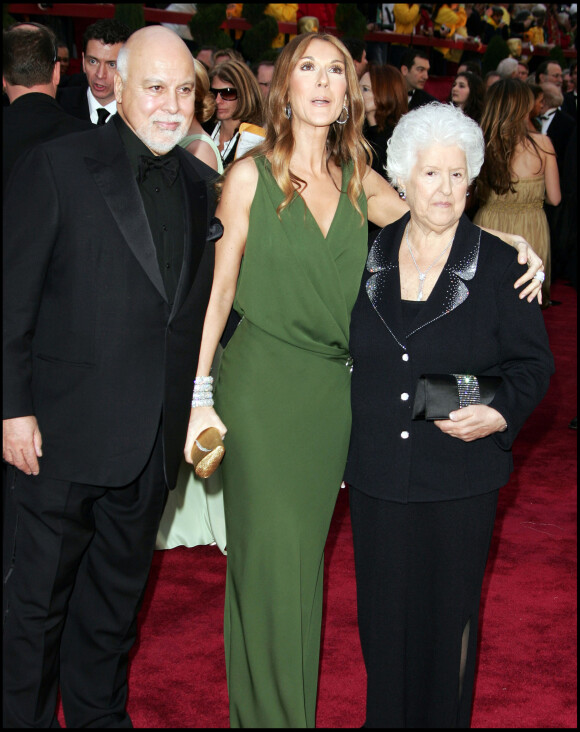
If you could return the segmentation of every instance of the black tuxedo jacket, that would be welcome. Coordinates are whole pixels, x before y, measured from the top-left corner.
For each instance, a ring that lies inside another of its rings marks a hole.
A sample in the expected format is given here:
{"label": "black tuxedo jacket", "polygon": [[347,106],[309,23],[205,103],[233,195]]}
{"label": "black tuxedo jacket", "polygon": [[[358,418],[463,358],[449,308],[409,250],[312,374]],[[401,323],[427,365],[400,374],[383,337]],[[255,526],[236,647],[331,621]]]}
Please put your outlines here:
{"label": "black tuxedo jacket", "polygon": [[184,444],[203,322],[212,282],[214,247],[207,239],[214,203],[207,183],[216,173],[181,148],[175,150],[181,161],[180,181],[185,203],[185,254],[173,307],[168,304],[143,203],[116,125],[109,124],[35,147],[26,155],[10,179],[5,198],[4,228],[4,418],[35,414],[44,440],[40,471],[47,477],[105,486],[123,486],[134,480],[146,464],[162,419],[166,477],[169,488],[174,486]]}
{"label": "black tuxedo jacket", "polygon": [[91,123],[80,120],[64,112],[54,99],[47,94],[32,92],[16,99],[8,108],[3,111],[3,183],[5,187],[9,175],[16,161],[22,153],[36,144],[57,138],[63,135],[90,129],[94,127]]}
{"label": "black tuxedo jacket", "polygon": [[565,93],[564,96],[564,100],[561,106],[561,110],[572,117],[576,122],[577,118],[577,99],[576,94],[572,91]]}
{"label": "black tuxedo jacket", "polygon": [[91,122],[90,116],[90,112],[87,95],[88,85],[85,78],[83,85],[68,85],[59,89],[56,98],[61,107],[69,114],[77,118]]}
{"label": "black tuxedo jacket", "polygon": [[409,111],[411,110],[432,102],[438,102],[439,100],[425,91],[421,89],[416,89],[413,94],[409,102]]}
{"label": "black tuxedo jacket", "polygon": [[572,136],[576,134],[576,122],[572,117],[559,109],[557,109],[550,124],[546,133],[551,140],[554,146],[559,169],[562,170],[565,162],[566,150]]}
{"label": "black tuxedo jacket", "polygon": [[[515,250],[472,224],[465,215],[461,218],[450,254],[435,286],[415,320],[407,327],[402,313],[398,259],[399,248],[409,214],[379,232],[370,251],[360,293],[352,313],[350,347],[354,362],[352,378],[352,433],[345,482],[374,497],[403,503],[457,499],[497,489],[507,482],[512,468],[511,445],[522,425],[547,390],[553,362],[539,304],[520,300],[513,284],[526,268],[518,264]],[[503,381],[491,406],[503,414],[509,429],[472,442],[465,442],[442,433],[432,422],[411,420],[418,377],[431,373],[460,373],[501,376]]]}

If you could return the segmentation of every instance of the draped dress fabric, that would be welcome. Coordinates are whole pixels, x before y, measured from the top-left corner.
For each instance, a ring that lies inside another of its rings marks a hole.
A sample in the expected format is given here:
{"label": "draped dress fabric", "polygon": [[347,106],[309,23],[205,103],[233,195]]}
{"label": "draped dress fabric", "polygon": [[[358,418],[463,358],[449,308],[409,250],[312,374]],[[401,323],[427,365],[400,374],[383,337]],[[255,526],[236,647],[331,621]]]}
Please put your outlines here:
{"label": "draped dress fabric", "polygon": [[276,210],[284,198],[264,157],[256,157],[259,178],[250,213],[249,229],[234,306],[242,318],[224,351],[215,391],[216,410],[228,428],[225,457],[221,467],[224,490],[228,559],[225,611],[225,645],[231,727],[314,727],[323,595],[323,551],[346,460],[351,423],[350,394],[351,361],[348,349],[350,319],[367,253],[366,199],[362,193],[359,204],[366,219],[362,220],[345,193],[352,166],[343,166],[342,193],[326,239],[299,195],[278,217]]}
{"label": "draped dress fabric", "polygon": [[[155,548],[159,550],[170,549],[180,546],[191,547],[206,545],[216,545],[222,553],[226,553],[226,538],[223,493],[220,470],[216,471],[207,479],[200,478],[196,475],[192,465],[183,460],[180,467],[175,488],[169,492],[158,530]],[[218,345],[212,369],[213,373],[217,370],[221,356],[222,348]]]}
{"label": "draped dress fabric", "polygon": [[476,225],[499,231],[521,235],[525,238],[544,262],[546,278],[543,288],[543,299],[546,303],[549,299],[549,289],[551,274],[550,249],[550,236],[547,218],[543,208],[545,195],[545,180],[542,175],[528,178],[520,178],[515,185],[515,193],[509,192],[505,194],[499,195],[491,191],[488,199],[475,214],[473,221]]}

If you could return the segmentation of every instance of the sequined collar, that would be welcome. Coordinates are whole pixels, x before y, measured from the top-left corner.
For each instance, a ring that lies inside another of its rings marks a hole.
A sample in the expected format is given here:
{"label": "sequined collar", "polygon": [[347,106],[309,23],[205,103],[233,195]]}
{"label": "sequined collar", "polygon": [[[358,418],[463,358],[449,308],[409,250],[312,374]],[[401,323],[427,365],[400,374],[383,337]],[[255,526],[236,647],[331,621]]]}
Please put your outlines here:
{"label": "sequined collar", "polygon": [[408,334],[404,332],[402,315],[398,258],[399,246],[410,215],[406,213],[401,219],[386,227],[377,235],[368,255],[366,269],[371,274],[366,283],[366,292],[373,307],[388,330],[402,348],[406,348],[406,340],[418,331],[448,314],[465,302],[469,295],[468,283],[475,275],[478,263],[481,233],[481,229],[472,224],[464,214],[460,220],[453,245],[447,261],[412,330]]}

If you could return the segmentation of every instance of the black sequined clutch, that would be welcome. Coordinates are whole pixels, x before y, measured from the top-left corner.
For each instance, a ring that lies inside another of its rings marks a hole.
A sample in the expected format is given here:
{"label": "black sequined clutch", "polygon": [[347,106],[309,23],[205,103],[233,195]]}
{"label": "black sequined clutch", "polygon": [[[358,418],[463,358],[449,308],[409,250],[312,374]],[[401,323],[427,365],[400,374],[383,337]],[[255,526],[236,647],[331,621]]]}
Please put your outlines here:
{"label": "black sequined clutch", "polygon": [[426,420],[431,421],[449,418],[449,413],[455,410],[475,404],[482,404],[487,405],[491,403],[502,381],[500,376],[476,376],[468,374],[426,374],[419,377],[412,414],[412,420]]}

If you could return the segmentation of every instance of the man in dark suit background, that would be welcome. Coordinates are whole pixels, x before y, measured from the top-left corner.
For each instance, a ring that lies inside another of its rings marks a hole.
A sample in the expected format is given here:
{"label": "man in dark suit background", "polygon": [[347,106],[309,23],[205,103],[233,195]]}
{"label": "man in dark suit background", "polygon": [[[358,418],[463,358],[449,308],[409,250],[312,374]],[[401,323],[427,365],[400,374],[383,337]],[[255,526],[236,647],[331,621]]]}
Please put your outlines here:
{"label": "man in dark suit background", "polygon": [[[558,206],[544,205],[550,229],[551,254],[552,258],[552,281],[560,276],[569,274],[571,257],[575,248],[577,235],[575,223],[577,203],[575,194],[577,186],[577,148],[576,144],[577,126],[574,119],[559,108],[563,100],[563,96],[559,86],[550,82],[543,82],[541,86],[543,93],[543,102],[539,119],[542,125],[541,132],[549,137],[554,145],[560,178],[560,185],[562,193],[562,201]],[[558,304],[554,300],[551,304]],[[570,240],[571,235],[573,244]]]}
{"label": "man in dark suit background", "polygon": [[44,26],[33,24],[19,24],[3,33],[3,84],[11,105],[3,112],[3,186],[5,186],[9,174],[20,155],[34,145],[72,132],[90,129],[90,124],[73,117],[64,112],[56,102],[55,98],[60,76],[60,64],[56,59],[56,38],[52,30]]}
{"label": "man in dark suit background", "polygon": [[536,69],[535,74],[536,84],[551,83],[556,85],[560,91],[562,90],[563,78],[562,68],[559,62],[553,59],[543,61]]}
{"label": "man in dark suit background", "polygon": [[575,58],[570,64],[570,84],[567,91],[564,95],[564,99],[560,109],[577,120],[577,62]]}
{"label": "man in dark suit background", "polygon": [[428,103],[438,101],[435,97],[424,91],[424,87],[429,77],[430,62],[429,61],[428,52],[418,49],[409,48],[402,57],[400,69],[406,83],[408,95],[409,111]]}
{"label": "man in dark suit background", "polygon": [[556,84],[549,82],[542,82],[541,86],[543,93],[543,100],[540,117],[542,133],[549,136],[554,146],[560,172],[563,168],[567,147],[573,134],[576,134],[576,124],[574,119],[559,108],[563,100],[563,95],[560,88]]}
{"label": "man in dark suit background", "polygon": [[[39,145],[24,155],[9,181],[4,200],[4,386],[3,457],[10,467],[4,536],[9,565],[4,577],[4,727],[55,727],[58,686],[68,727],[132,727],[126,708],[128,655],[136,636],[137,619],[168,487],[173,487],[183,452],[204,316],[212,283],[214,247],[207,237],[213,204],[209,183],[215,172],[175,145],[187,134],[194,112],[195,71],[190,50],[174,32],[154,25],[134,33],[121,54],[114,88],[119,111],[110,124]],[[213,239],[221,235],[214,221]]]}
{"label": "man in dark suit background", "polygon": [[85,78],[77,85],[73,76],[65,88],[59,89],[57,100],[68,113],[81,119],[89,120],[94,124],[104,124],[116,110],[116,103],[114,89],[114,78],[118,53],[130,34],[130,29],[123,23],[115,19],[101,19],[87,28],[83,36],[82,66]]}

